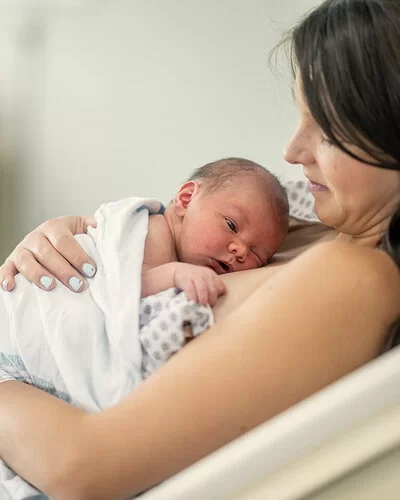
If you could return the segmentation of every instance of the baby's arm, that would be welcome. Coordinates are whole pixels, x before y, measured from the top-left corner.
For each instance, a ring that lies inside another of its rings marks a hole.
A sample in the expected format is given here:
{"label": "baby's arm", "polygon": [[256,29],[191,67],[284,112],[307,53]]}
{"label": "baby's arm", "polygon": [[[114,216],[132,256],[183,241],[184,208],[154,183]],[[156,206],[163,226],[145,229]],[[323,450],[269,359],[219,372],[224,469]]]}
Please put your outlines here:
{"label": "baby's arm", "polygon": [[176,287],[185,292],[188,299],[204,305],[210,304],[213,307],[216,303],[218,297],[226,292],[226,286],[219,276],[212,270],[206,267],[190,264],[178,262],[172,262],[154,268],[148,269],[142,276],[142,297],[154,294],[171,287]]}
{"label": "baby's arm", "polygon": [[152,267],[146,264],[143,264],[142,271],[142,279],[141,298],[151,295],[153,295],[163,290],[170,288],[175,287],[175,278],[176,262],[170,262],[160,266]]}
{"label": "baby's arm", "polygon": [[226,292],[226,288],[223,282],[213,270],[206,267],[185,263],[177,262],[176,258],[174,241],[165,218],[159,215],[149,217],[149,227],[145,245],[142,273],[142,282],[141,297],[153,295],[163,290],[173,287],[177,287],[184,291],[189,299],[205,305],[215,305],[218,297]]}

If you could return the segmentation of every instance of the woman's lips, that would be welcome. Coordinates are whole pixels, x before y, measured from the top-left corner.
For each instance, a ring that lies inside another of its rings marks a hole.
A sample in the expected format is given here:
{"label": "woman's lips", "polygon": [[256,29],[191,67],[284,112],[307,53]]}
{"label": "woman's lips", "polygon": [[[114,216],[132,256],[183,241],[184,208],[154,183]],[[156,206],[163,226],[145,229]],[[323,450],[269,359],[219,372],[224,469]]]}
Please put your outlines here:
{"label": "woman's lips", "polygon": [[313,182],[309,180],[308,183],[308,188],[310,192],[315,192],[328,191],[328,189],[326,186]]}

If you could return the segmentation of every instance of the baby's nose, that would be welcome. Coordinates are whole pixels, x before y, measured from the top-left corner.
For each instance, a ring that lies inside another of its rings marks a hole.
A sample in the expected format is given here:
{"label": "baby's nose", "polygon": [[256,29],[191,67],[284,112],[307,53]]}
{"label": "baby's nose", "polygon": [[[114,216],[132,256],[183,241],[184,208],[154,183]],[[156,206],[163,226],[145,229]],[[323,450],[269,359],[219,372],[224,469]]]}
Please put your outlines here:
{"label": "baby's nose", "polygon": [[244,263],[246,261],[248,254],[248,249],[247,245],[243,242],[242,241],[238,241],[231,244],[229,248],[229,252],[234,255],[235,259],[240,263]]}

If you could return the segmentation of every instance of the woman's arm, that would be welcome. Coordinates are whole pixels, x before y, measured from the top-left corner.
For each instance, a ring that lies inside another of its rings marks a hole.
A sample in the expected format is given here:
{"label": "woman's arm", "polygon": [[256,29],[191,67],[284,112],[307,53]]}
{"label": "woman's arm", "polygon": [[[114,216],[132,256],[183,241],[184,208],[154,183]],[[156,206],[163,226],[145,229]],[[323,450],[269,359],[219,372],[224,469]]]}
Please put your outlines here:
{"label": "woman's arm", "polygon": [[[76,242],[74,235],[87,232],[88,226],[96,227],[96,222],[93,216],[67,216],[48,220],[30,233],[21,241],[0,268],[0,285],[7,291],[13,290],[15,286],[15,275],[20,272],[28,279],[44,290],[52,290],[55,285],[54,276],[74,291],[79,291],[84,287],[76,290],[69,283],[71,278],[80,278],[79,272],[88,277],[92,277],[96,269],[95,264]],[[46,279],[41,281],[41,277]]]}
{"label": "woman's arm", "polygon": [[[84,414],[30,388],[25,386],[9,405],[15,383],[5,383],[0,389],[0,455],[18,472],[55,499],[117,499],[139,492],[175,473],[224,444],[358,367],[378,354],[390,325],[399,314],[400,281],[397,269],[389,258],[381,252],[352,245],[323,244],[300,256],[263,284],[239,307],[207,333],[192,342],[122,402],[113,408],[98,414]],[[22,417],[29,414],[29,423]]]}
{"label": "woman's arm", "polygon": [[0,383],[0,399],[1,403],[0,416],[0,457],[17,473],[50,496],[53,491],[58,491],[59,485],[68,473],[68,469],[74,461],[72,454],[77,452],[81,442],[85,419],[88,414],[44,392],[24,383],[11,381]]}

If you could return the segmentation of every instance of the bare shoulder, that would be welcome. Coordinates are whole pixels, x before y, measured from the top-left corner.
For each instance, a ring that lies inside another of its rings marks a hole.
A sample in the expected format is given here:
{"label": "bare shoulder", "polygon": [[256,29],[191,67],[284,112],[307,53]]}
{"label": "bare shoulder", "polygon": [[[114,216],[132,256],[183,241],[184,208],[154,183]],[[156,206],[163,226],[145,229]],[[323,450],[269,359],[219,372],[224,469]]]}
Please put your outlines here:
{"label": "bare shoulder", "polygon": [[[330,242],[316,245],[291,261],[268,279],[252,294],[251,307],[262,309],[268,318],[273,331],[284,331],[288,338],[301,340],[305,344],[310,343],[322,350],[329,349],[329,359],[333,359],[333,348],[337,356],[337,363],[346,363],[353,368],[374,357],[381,351],[391,327],[400,316],[400,277],[399,270],[389,256],[382,251],[344,243]],[[245,316],[251,316],[250,309]]]}
{"label": "bare shoulder", "polygon": [[319,288],[322,294],[332,294],[342,301],[347,300],[354,304],[359,303],[369,304],[372,312],[379,310],[383,318],[387,318],[389,322],[400,314],[400,270],[388,254],[380,250],[353,244],[334,242],[327,242],[316,245],[291,262],[292,273],[305,273],[307,277],[305,281]]}
{"label": "bare shoulder", "polygon": [[174,260],[175,251],[173,238],[167,222],[164,216],[158,214],[149,216],[148,233],[146,239],[145,245],[144,264],[150,267],[155,267]]}
{"label": "bare shoulder", "polygon": [[172,237],[169,229],[168,224],[164,216],[160,214],[149,215],[149,220],[148,229],[149,233],[156,235],[161,238],[165,238],[166,237],[172,239]]}
{"label": "bare shoulder", "polygon": [[383,286],[387,285],[400,286],[400,271],[396,264],[386,252],[375,248],[366,247],[359,245],[332,241],[318,244],[311,248],[295,260],[302,261],[307,264],[324,268],[329,266],[334,271],[338,271],[348,273],[354,276],[360,274],[368,279],[375,280]]}

